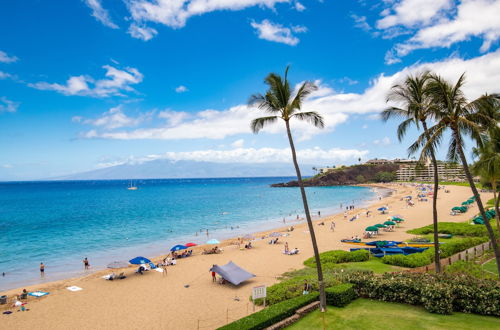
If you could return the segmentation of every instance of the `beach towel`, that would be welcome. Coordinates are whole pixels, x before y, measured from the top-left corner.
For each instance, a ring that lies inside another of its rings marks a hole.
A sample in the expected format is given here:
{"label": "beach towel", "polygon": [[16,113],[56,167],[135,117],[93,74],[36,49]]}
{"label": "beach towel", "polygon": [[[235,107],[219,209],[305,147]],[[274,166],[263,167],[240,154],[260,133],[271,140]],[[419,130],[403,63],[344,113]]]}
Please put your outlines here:
{"label": "beach towel", "polygon": [[155,268],[154,270],[158,272],[162,272],[165,271],[161,268]]}
{"label": "beach towel", "polygon": [[41,297],[49,294],[48,292],[36,291],[34,292],[30,292],[29,294],[30,296]]}
{"label": "beach towel", "polygon": [[78,291],[82,290],[83,289],[77,286],[71,286],[66,288],[67,290],[75,292]]}

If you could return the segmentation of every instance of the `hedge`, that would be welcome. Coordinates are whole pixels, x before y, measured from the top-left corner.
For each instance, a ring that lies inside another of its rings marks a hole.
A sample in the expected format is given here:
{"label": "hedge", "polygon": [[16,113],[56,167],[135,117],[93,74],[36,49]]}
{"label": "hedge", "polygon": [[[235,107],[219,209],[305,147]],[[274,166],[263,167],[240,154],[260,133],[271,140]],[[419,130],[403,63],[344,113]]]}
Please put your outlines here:
{"label": "hedge", "polygon": [[[382,262],[388,264],[402,267],[413,268],[425,266],[434,262],[434,248],[430,248],[421,253],[416,253],[408,255],[391,255],[382,257]],[[446,258],[472,247],[488,241],[488,237],[468,237],[456,241],[445,243],[440,245],[440,254],[441,258]]]}
{"label": "hedge", "polygon": [[385,301],[421,305],[430,312],[442,314],[449,314],[453,311],[486,315],[500,316],[500,282],[493,280],[475,278],[467,275],[459,275],[416,273],[387,273],[380,277],[375,276],[364,273],[350,273],[343,280],[353,284],[356,291],[360,296]]}
{"label": "hedge", "polygon": [[263,329],[272,325],[282,320],[295,314],[296,310],[313,302],[319,300],[319,293],[315,292],[309,294],[287,300],[268,307],[260,311],[238,320],[218,329],[221,330],[252,330]]}
{"label": "hedge", "polygon": [[[459,236],[478,237],[488,236],[488,233],[486,227],[482,225],[471,225],[467,223],[440,222],[439,222],[438,225],[438,233],[445,234],[450,234]],[[424,235],[433,233],[433,225],[426,226],[410,230],[408,230],[408,233],[418,235]],[[494,223],[491,224],[494,225]]]}
{"label": "hedge", "polygon": [[354,289],[354,285],[350,283],[346,283],[338,285],[325,289],[327,304],[332,306],[343,307],[347,305],[358,297],[356,292]]}
{"label": "hedge", "polygon": [[[351,252],[340,250],[334,250],[330,251],[324,252],[320,254],[320,259],[322,266],[328,267],[328,264],[335,264],[351,262],[360,262],[369,260],[370,256],[369,251],[365,250],[359,250]],[[304,261],[304,265],[310,267],[316,267],[316,263],[314,257],[312,257]]]}

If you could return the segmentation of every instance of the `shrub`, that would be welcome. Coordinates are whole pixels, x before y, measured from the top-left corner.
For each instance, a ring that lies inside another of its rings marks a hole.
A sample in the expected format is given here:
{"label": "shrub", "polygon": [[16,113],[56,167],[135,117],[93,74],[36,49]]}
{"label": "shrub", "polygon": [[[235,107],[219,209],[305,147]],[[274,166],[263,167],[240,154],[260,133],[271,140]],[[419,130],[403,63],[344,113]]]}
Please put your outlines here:
{"label": "shrub", "polygon": [[263,329],[276,323],[294,314],[296,310],[313,302],[318,300],[319,294],[314,292],[312,293],[284,301],[268,307],[262,310],[222,327],[218,330],[252,330]]}
{"label": "shrub", "polygon": [[[340,250],[335,250],[324,252],[320,254],[320,261],[323,266],[328,267],[328,264],[334,264],[350,262],[360,262],[369,260],[370,255],[369,251],[365,250],[359,250],[351,252]],[[304,265],[310,267],[316,267],[316,263],[314,257],[311,257],[304,262]]]}
{"label": "shrub", "polygon": [[[416,253],[408,255],[391,255],[382,257],[382,262],[388,264],[403,267],[413,268],[425,266],[432,263],[434,260],[434,248],[430,248],[421,253]],[[440,254],[441,258],[447,258],[457,253],[485,242],[488,241],[488,237],[470,237],[446,243],[440,245]]]}
{"label": "shrub", "polygon": [[[311,287],[311,291],[315,291],[319,290],[317,278],[317,274],[315,273],[310,275],[298,276],[286,279],[267,288],[266,304],[271,305],[302,295],[303,291],[304,280],[307,280]],[[331,274],[325,274],[324,279],[325,288],[327,288],[339,284],[340,282],[336,277]],[[263,299],[258,299],[254,302],[258,305],[263,305]]]}
{"label": "shrub", "polygon": [[381,278],[364,273],[351,273],[344,277],[345,281],[353,284],[358,295],[384,301],[421,305],[431,312],[442,314],[448,314],[453,311],[489,315],[500,316],[500,282],[487,279],[479,279],[466,275],[433,274],[419,273],[386,273]]}
{"label": "shrub", "polygon": [[357,295],[353,287],[353,284],[345,283],[346,284],[337,285],[329,288],[325,290],[327,304],[332,306],[343,307],[349,304],[349,303],[357,298]]}
{"label": "shrub", "polygon": [[[438,222],[438,232],[444,234],[449,234],[461,236],[475,237],[479,237],[488,236],[488,233],[486,227],[481,225],[471,225],[467,223]],[[414,229],[408,231],[408,233],[418,235],[424,235],[428,234],[433,233],[433,225],[426,226]]]}

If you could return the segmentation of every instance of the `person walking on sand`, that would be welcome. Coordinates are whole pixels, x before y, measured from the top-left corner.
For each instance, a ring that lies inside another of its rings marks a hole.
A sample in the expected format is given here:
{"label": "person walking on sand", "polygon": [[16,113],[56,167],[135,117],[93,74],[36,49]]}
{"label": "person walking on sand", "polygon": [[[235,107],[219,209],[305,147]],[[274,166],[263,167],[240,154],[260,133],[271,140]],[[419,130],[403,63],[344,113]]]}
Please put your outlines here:
{"label": "person walking on sand", "polygon": [[335,231],[335,222],[334,223],[332,220],[331,225],[330,227],[331,231]]}
{"label": "person walking on sand", "polygon": [[284,248],[285,254],[288,254],[289,252],[288,242],[285,242],[285,247]]}
{"label": "person walking on sand", "polygon": [[162,264],[163,274],[165,276],[167,276],[167,264],[165,262]]}
{"label": "person walking on sand", "polygon": [[[212,282],[214,282],[215,284],[216,280],[216,275],[215,271],[212,270],[211,273],[212,278]],[[217,265],[213,264],[213,268],[214,267]]]}
{"label": "person walking on sand", "polygon": [[344,212],[344,219],[346,219],[348,214],[347,212]]}
{"label": "person walking on sand", "polygon": [[42,261],[40,264],[40,271],[41,277],[44,277],[44,272],[45,266]]}
{"label": "person walking on sand", "polygon": [[85,271],[86,270],[88,270],[90,266],[89,263],[88,259],[86,256],[83,261]]}

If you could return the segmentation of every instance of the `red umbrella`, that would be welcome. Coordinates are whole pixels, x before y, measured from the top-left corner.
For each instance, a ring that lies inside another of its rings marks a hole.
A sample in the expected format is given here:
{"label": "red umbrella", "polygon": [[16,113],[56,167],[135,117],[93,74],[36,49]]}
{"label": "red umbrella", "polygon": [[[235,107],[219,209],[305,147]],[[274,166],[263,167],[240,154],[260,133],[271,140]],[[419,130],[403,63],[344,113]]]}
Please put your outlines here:
{"label": "red umbrella", "polygon": [[193,247],[197,245],[198,244],[192,243],[188,243],[184,245],[187,247]]}

